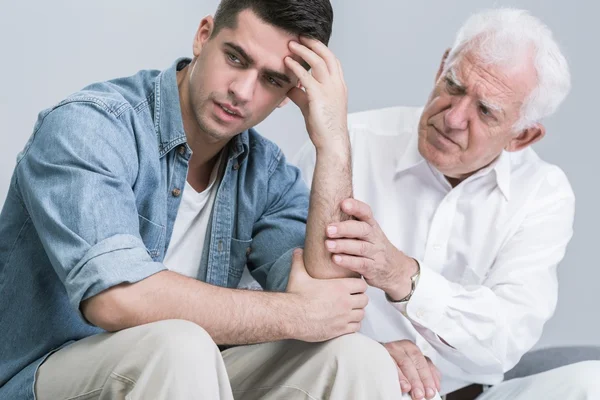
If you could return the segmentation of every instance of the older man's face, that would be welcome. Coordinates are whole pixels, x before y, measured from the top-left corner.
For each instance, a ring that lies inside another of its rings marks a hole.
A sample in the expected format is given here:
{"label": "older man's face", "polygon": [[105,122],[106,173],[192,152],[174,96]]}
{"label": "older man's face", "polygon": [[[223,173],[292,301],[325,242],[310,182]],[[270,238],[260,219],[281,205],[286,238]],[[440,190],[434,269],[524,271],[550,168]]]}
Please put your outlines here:
{"label": "older man's face", "polygon": [[536,84],[536,73],[532,62],[524,62],[518,67],[508,71],[500,67],[483,64],[474,53],[466,53],[458,58],[449,69],[438,77],[436,84],[422,115],[419,125],[419,150],[422,156],[446,176],[460,181],[494,161],[518,134],[513,131],[513,125],[518,121],[522,104]]}

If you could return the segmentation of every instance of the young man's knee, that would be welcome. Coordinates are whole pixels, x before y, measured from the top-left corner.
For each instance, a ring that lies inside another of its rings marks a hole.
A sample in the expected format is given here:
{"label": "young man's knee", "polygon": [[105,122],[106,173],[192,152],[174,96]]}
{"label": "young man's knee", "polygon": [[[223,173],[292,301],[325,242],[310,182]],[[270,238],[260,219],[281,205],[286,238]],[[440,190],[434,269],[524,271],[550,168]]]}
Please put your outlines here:
{"label": "young man's knee", "polygon": [[153,323],[147,325],[145,331],[140,338],[139,344],[163,360],[170,363],[182,363],[198,361],[206,358],[210,355],[219,353],[218,347],[207,332],[200,326],[192,322],[184,320],[166,320]]}
{"label": "young man's knee", "polygon": [[326,349],[329,357],[335,357],[339,367],[344,369],[361,375],[365,372],[371,374],[375,372],[389,375],[397,380],[397,375],[395,363],[386,349],[379,343],[361,334],[357,333],[355,334],[345,335],[332,340],[327,344]]}

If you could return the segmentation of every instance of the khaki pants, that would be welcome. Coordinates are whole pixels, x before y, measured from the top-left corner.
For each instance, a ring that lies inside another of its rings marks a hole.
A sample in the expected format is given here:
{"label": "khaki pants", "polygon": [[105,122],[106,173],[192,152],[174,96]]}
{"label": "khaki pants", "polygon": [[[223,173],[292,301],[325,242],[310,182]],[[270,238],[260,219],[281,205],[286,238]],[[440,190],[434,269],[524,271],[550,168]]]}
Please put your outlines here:
{"label": "khaki pants", "polygon": [[38,400],[93,399],[168,399],[172,400],[185,399],[338,399],[342,400],[363,399],[402,399],[396,367],[392,359],[383,346],[359,334],[347,335],[322,343],[314,344],[291,340],[248,346],[234,347],[221,353],[208,334],[196,324],[180,320],[170,320],[143,325],[118,332],[101,334],[83,339],[64,348],[53,354],[40,366],[36,377],[35,392]]}

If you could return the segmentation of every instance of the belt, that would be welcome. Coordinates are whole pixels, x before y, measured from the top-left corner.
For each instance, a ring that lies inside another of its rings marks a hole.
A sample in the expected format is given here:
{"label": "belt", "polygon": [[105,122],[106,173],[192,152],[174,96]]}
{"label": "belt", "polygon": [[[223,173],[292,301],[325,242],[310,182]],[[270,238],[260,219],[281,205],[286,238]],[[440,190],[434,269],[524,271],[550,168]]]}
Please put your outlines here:
{"label": "belt", "polygon": [[445,396],[445,400],[472,400],[476,399],[479,395],[483,393],[483,385],[479,384],[473,384],[450,393]]}

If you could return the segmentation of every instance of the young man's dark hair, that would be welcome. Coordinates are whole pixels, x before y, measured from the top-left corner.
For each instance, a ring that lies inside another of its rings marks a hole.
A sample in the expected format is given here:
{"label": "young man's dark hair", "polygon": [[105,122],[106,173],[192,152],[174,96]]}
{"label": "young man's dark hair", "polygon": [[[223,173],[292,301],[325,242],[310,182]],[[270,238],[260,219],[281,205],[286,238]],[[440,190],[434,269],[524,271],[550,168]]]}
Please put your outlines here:
{"label": "young man's dark hair", "polygon": [[272,25],[280,28],[290,33],[312,38],[328,44],[332,32],[333,10],[329,0],[221,0],[214,18],[215,22],[214,36],[224,27],[235,28],[238,14],[243,10],[250,9],[262,20]]}

